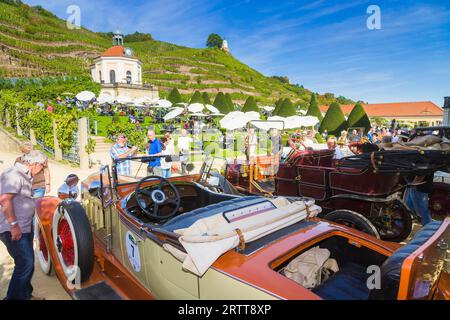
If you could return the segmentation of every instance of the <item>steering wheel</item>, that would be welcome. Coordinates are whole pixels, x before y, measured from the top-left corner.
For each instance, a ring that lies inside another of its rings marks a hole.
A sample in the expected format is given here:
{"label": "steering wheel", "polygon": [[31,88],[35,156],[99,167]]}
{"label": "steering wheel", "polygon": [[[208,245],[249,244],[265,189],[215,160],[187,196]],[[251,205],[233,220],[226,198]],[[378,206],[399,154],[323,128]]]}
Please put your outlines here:
{"label": "steering wheel", "polygon": [[[136,201],[141,210],[150,218],[160,221],[171,218],[177,213],[180,206],[180,198],[179,193],[176,187],[170,182],[166,179],[158,176],[147,176],[140,180],[136,187],[135,193],[136,195]],[[164,205],[170,205],[175,207],[169,214],[160,215],[160,207]],[[142,184],[152,180],[157,180],[160,182],[156,185],[152,186],[150,190],[144,189],[141,188]],[[164,192],[162,187],[167,186],[173,191],[172,197],[168,197]],[[147,206],[146,204],[145,197],[149,198],[153,202],[153,206]]]}

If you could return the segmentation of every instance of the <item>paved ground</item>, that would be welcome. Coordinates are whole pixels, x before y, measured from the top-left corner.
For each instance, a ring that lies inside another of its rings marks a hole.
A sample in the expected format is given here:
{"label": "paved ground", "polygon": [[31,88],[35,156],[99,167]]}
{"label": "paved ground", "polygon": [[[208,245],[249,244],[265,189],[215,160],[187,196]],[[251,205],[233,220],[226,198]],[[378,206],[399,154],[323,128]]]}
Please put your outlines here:
{"label": "paved ground", "polygon": [[[34,275],[32,283],[34,288],[34,295],[48,299],[70,299],[69,295],[64,290],[57,279],[54,275],[50,277],[45,275],[41,272],[37,262],[36,262]],[[51,182],[52,186],[51,195],[56,195],[57,188],[59,187],[66,176],[70,173],[76,173],[82,179],[95,170],[81,170],[78,168],[72,168],[56,162],[50,162],[49,165],[51,176]],[[13,270],[13,262],[8,254],[5,246],[0,241],[0,300],[6,295],[7,289]],[[0,164],[0,172],[12,165],[19,154],[0,152],[0,160],[4,162]]]}

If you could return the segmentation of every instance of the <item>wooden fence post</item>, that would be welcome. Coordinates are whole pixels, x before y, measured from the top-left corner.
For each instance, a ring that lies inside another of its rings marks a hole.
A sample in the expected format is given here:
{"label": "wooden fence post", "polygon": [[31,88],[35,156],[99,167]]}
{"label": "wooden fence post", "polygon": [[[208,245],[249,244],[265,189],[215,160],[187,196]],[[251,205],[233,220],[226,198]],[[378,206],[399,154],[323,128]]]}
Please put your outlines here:
{"label": "wooden fence post", "polygon": [[59,146],[59,143],[57,137],[57,125],[55,120],[53,120],[53,128],[54,146],[55,156],[55,160],[60,161],[62,160],[62,151]]}
{"label": "wooden fence post", "polygon": [[37,142],[34,130],[32,129],[30,129],[30,141],[32,145],[36,145],[37,143]]}
{"label": "wooden fence post", "polygon": [[89,155],[86,150],[86,148],[88,144],[88,119],[85,117],[78,119],[78,139],[80,163],[80,168],[83,169],[89,169]]}
{"label": "wooden fence post", "polygon": [[19,121],[19,117],[17,109],[16,112],[16,124],[17,134],[20,136],[24,135],[23,134],[21,127],[20,129]]}

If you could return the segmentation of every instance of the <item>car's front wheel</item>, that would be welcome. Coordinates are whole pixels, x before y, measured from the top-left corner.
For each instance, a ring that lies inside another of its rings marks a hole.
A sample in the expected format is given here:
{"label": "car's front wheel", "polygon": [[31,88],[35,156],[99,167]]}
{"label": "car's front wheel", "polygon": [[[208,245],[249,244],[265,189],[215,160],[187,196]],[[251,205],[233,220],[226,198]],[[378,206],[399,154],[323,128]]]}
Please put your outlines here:
{"label": "car's front wheel", "polygon": [[94,249],[93,238],[89,221],[82,206],[78,202],[72,201],[63,201],[57,208],[53,218],[53,240],[58,259],[66,277],[71,283],[76,284],[77,282],[81,283],[87,280],[92,273],[94,260]]}
{"label": "car's front wheel", "polygon": [[34,234],[36,246],[36,255],[40,268],[45,275],[50,275],[52,271],[52,263],[50,257],[50,253],[43,233],[42,228],[35,220],[35,225]]}

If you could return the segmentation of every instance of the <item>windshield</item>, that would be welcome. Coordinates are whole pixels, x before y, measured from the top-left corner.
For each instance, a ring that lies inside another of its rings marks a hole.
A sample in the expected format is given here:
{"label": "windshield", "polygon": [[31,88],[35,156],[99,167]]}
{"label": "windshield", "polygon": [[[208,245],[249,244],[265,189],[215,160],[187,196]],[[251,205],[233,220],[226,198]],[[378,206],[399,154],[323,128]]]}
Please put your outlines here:
{"label": "windshield", "polygon": [[112,176],[117,182],[118,186],[137,182],[145,177],[153,175],[166,178],[179,177],[191,175],[199,175],[199,179],[209,183],[214,184],[214,180],[210,181],[209,178],[217,173],[223,176],[228,162],[226,158],[218,158],[205,154],[193,155],[187,156],[171,155],[149,156],[144,155],[128,158],[114,160],[112,167]]}

